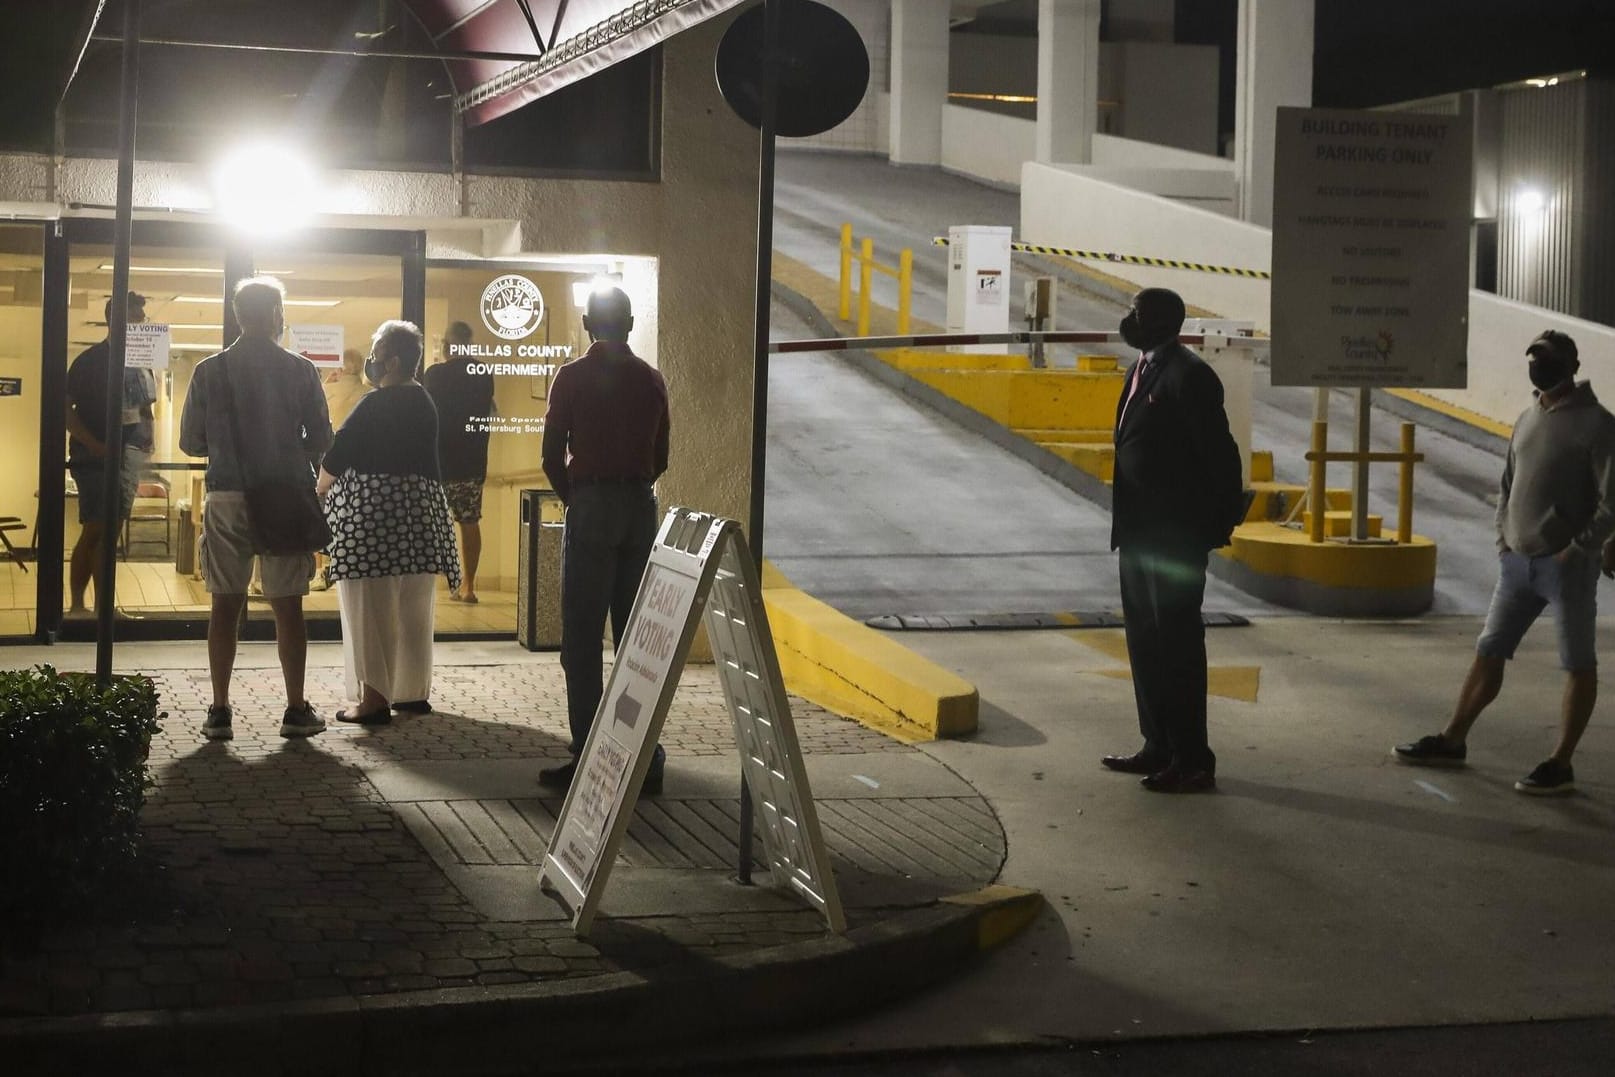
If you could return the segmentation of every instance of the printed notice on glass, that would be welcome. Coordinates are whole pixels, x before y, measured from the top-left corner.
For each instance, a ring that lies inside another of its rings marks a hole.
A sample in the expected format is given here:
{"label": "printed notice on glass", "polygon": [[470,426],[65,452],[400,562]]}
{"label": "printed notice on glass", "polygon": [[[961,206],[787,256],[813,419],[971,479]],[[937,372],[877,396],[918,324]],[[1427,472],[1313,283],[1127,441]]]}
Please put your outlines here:
{"label": "printed notice on glass", "polygon": [[1277,129],[1273,229],[1272,338],[1272,384],[1291,386],[1466,388],[1470,231],[1473,214],[1471,127],[1460,117],[1396,112],[1279,108]]}
{"label": "printed notice on glass", "polygon": [[126,367],[158,370],[169,368],[171,345],[170,325],[148,322],[144,323],[129,323],[126,327],[125,360]]}

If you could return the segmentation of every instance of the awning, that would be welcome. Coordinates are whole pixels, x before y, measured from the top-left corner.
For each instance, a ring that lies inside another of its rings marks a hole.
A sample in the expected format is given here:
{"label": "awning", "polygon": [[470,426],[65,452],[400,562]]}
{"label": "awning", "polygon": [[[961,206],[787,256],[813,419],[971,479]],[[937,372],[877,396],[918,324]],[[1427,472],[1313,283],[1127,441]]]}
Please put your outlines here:
{"label": "awning", "polygon": [[470,126],[485,123],[641,52],[747,0],[513,0],[404,0],[439,48],[449,52],[491,52],[535,55],[532,61],[449,59],[446,63],[455,88],[454,104]]}

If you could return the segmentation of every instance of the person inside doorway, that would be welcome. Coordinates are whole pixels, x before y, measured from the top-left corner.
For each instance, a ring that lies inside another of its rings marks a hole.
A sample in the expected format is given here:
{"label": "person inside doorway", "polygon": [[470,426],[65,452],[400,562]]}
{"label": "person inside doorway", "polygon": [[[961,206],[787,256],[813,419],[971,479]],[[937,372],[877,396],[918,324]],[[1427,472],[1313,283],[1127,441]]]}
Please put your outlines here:
{"label": "person inside doorway", "polygon": [[476,580],[482,544],[480,525],[489,445],[488,420],[494,409],[494,382],[491,374],[473,374],[472,328],[462,320],[449,324],[443,339],[442,361],[426,371],[423,383],[438,412],[437,445],[444,489],[453,518],[458,523],[463,570],[462,586],[450,594],[451,600],[477,604]]}
{"label": "person inside doorway", "polygon": [[[150,370],[125,367],[121,411],[121,467],[109,466],[107,459],[107,371],[111,356],[110,337],[83,351],[69,367],[67,382],[67,427],[69,434],[69,470],[78,489],[80,534],[71,554],[69,572],[70,616],[89,616],[85,595],[101,557],[105,531],[105,501],[115,494],[121,498],[116,520],[129,518],[139,481],[149,464],[154,446],[153,404],[156,399],[155,382]],[[131,324],[145,322],[146,297],[132,291],[128,293],[127,321]],[[106,322],[110,326],[113,301],[109,298],[104,306]]]}

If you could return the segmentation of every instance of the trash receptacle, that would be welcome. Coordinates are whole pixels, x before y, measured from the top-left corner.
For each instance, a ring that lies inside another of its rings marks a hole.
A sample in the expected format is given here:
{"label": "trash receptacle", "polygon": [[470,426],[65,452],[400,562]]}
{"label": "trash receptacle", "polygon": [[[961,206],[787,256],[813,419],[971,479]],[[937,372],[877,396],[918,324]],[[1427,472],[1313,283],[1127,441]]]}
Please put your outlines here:
{"label": "trash receptacle", "polygon": [[186,499],[176,503],[177,521],[177,534],[175,550],[176,572],[182,575],[193,575],[196,570],[195,558],[197,539],[190,502]]}
{"label": "trash receptacle", "polygon": [[517,641],[527,650],[555,650],[561,646],[560,576],[564,510],[558,497],[549,489],[524,489],[520,493],[517,599]]}

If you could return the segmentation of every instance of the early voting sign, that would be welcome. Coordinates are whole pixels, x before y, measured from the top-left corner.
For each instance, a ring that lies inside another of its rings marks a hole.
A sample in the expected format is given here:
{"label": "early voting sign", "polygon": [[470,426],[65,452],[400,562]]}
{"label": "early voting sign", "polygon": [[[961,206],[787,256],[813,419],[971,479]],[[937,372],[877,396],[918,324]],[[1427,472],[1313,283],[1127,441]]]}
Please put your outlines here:
{"label": "early voting sign", "polygon": [[587,934],[645,777],[699,618],[705,617],[753,806],[762,826],[767,861],[774,880],[819,910],[836,933],[845,929],[845,921],[816,816],[763,605],[760,585],[737,522],[675,507],[665,517],[614,660],[595,719],[541,866],[540,885],[556,894],[572,914],[574,931]]}
{"label": "early voting sign", "polygon": [[170,328],[167,324],[144,322],[131,322],[126,325],[125,350],[125,367],[145,369],[166,369],[170,364],[171,342]]}
{"label": "early voting sign", "polygon": [[1273,227],[1272,384],[1286,386],[1456,388],[1466,387],[1470,228],[1473,215],[1471,127],[1464,117],[1397,112],[1283,108],[1278,109]]}

